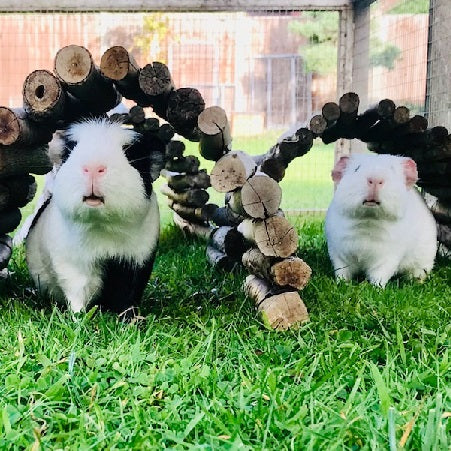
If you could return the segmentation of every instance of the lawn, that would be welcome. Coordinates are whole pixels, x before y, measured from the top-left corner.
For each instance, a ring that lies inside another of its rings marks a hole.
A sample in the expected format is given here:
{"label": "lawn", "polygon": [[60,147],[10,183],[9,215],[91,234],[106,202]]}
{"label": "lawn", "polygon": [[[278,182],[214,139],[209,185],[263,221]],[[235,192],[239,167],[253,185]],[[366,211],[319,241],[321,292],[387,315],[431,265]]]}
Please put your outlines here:
{"label": "lawn", "polygon": [[297,330],[276,332],[265,329],[255,314],[253,306],[240,290],[244,275],[241,269],[225,273],[211,270],[204,257],[204,243],[183,237],[171,224],[164,227],[157,262],[146,292],[141,320],[134,324],[122,324],[116,317],[93,310],[75,317],[36,295],[25,268],[22,248],[16,249],[10,267],[14,274],[2,284],[0,331],[3,343],[0,352],[0,449],[249,449],[312,449],[387,450],[406,449],[430,451],[449,449],[451,398],[449,350],[450,330],[451,266],[440,258],[431,277],[423,285],[398,278],[382,290],[365,283],[335,283],[326,252],[321,219],[296,219],[300,235],[300,254],[313,268],[313,278],[301,295],[310,311],[311,322]]}

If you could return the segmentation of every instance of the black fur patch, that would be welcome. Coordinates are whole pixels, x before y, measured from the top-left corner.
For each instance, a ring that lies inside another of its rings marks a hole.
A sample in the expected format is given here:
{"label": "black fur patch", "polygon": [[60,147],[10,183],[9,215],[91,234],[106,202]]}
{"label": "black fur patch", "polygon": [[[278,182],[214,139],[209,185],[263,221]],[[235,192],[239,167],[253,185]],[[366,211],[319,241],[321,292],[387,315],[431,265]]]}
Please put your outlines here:
{"label": "black fur patch", "polygon": [[102,290],[96,298],[94,303],[99,305],[102,309],[114,312],[119,314],[133,307],[139,306],[143,293],[148,281],[153,267],[154,259],[154,252],[144,263],[141,267],[132,262],[112,258],[104,261],[102,278],[103,284]]}

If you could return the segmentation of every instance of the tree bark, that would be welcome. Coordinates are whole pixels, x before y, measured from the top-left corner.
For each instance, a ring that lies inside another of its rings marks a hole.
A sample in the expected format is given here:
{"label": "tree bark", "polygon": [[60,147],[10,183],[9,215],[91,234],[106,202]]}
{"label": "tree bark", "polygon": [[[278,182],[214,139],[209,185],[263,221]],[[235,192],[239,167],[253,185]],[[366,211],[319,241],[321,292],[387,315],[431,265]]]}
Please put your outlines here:
{"label": "tree bark", "polygon": [[224,253],[211,246],[207,246],[206,253],[207,259],[211,265],[215,268],[229,271],[235,266],[236,262],[229,257]]}
{"label": "tree bark", "polygon": [[180,204],[172,200],[169,200],[168,204],[170,208],[180,216],[185,219],[191,222],[192,221],[198,223],[205,223],[209,221],[213,213],[217,206],[213,204],[207,204],[200,207],[188,207]]}
{"label": "tree bark", "polygon": [[165,168],[169,171],[190,174],[196,174],[199,172],[200,162],[198,158],[192,155],[188,155],[188,156],[170,160],[166,162]]}
{"label": "tree bark", "polygon": [[183,156],[183,152],[185,151],[185,145],[182,141],[172,140],[167,144],[166,149],[166,157],[169,161],[169,159],[180,158]]}
{"label": "tree bark", "polygon": [[236,226],[240,224],[245,218],[242,216],[234,212],[228,207],[219,207],[212,215],[211,219],[213,223],[219,226]]}
{"label": "tree bark", "polygon": [[41,175],[45,174],[51,170],[53,166],[49,158],[47,146],[40,146],[42,147],[28,148],[18,148],[13,151],[6,147],[0,147],[0,179],[7,178],[13,176],[22,175],[27,173],[31,173]]}
{"label": "tree bark", "polygon": [[203,189],[192,189],[182,192],[177,192],[172,189],[166,184],[161,187],[161,193],[168,197],[170,199],[182,205],[190,207],[200,207],[204,205],[208,202],[209,198],[209,193]]}
{"label": "tree bark", "polygon": [[170,94],[168,102],[167,113],[167,121],[173,126],[177,133],[192,141],[199,141],[200,137],[198,126],[197,128],[199,114],[205,109],[205,103],[199,91],[193,88],[180,88]]}
{"label": "tree bark", "polygon": [[199,114],[198,121],[198,127],[200,131],[200,139],[199,146],[200,154],[206,159],[216,161],[231,150],[231,143],[232,139],[231,135],[230,126],[225,111],[221,108],[217,106],[207,108]]}
{"label": "tree bark", "polygon": [[54,130],[48,127],[39,124],[29,119],[29,118],[23,110],[13,110],[6,107],[0,107],[0,145],[5,146],[11,146],[11,150],[18,146],[36,146],[46,144],[51,141],[53,132]]}
{"label": "tree bark", "polygon": [[243,236],[239,233],[235,227],[229,226],[223,226],[217,228],[211,235],[210,241],[210,245],[214,247],[224,253],[231,258],[236,260],[240,259],[246,249],[246,244]]}
{"label": "tree bark", "polygon": [[184,191],[188,189],[197,188],[207,189],[210,185],[210,177],[205,170],[201,170],[196,174],[183,174],[175,172],[171,172],[166,170],[162,170],[161,175],[166,178],[169,186],[174,190],[178,192]]}
{"label": "tree bark", "polygon": [[176,226],[180,228],[185,235],[193,235],[203,239],[208,240],[211,234],[213,229],[211,226],[194,223],[188,221],[177,214],[177,213],[173,212],[173,219]]}
{"label": "tree bark", "polygon": [[74,45],[69,45],[59,50],[56,55],[54,65],[54,70],[59,79],[65,84],[67,91],[88,107],[92,114],[103,114],[110,110],[119,104],[121,100],[121,95],[116,89],[111,81],[102,76],[99,70],[94,64],[90,53],[85,47]]}

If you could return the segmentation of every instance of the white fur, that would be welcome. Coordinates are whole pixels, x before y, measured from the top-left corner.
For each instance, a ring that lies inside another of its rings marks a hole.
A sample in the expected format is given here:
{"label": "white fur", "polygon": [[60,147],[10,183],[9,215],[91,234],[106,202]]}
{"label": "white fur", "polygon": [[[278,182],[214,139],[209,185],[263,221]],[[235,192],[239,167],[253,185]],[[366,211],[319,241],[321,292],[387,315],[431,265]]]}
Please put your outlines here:
{"label": "white fur", "polygon": [[[349,280],[359,273],[363,273],[371,283],[384,287],[389,279],[397,273],[403,273],[422,280],[433,267],[437,247],[436,240],[436,225],[433,217],[415,188],[407,186],[403,165],[407,159],[390,155],[352,155],[338,184],[332,203],[327,211],[325,227],[329,253],[337,278]],[[370,207],[363,204],[368,195],[368,177],[383,179],[384,183],[379,190],[380,206]]]}
{"label": "white fur", "polygon": [[[128,259],[140,265],[155,252],[159,234],[159,214],[155,194],[147,199],[140,173],[130,165],[123,151],[123,146],[129,145],[135,138],[134,132],[123,128],[118,124],[112,124],[107,121],[92,120],[72,126],[69,132],[70,138],[77,143],[66,162],[62,164],[54,178],[52,199],[30,232],[26,241],[28,266],[37,285],[57,297],[65,298],[73,311],[77,312],[85,308],[101,285],[102,260],[107,258]],[[92,207],[83,202],[83,197],[90,194],[82,167],[86,165],[103,164],[108,168],[96,187],[104,198],[104,204],[99,207]]]}

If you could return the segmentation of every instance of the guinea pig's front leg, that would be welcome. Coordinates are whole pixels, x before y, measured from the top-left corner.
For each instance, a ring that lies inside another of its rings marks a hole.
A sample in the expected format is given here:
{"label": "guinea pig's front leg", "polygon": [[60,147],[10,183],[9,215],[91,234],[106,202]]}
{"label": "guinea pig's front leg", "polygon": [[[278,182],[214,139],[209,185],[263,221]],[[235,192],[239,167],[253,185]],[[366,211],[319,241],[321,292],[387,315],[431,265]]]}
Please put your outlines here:
{"label": "guinea pig's front leg", "polygon": [[348,281],[352,279],[356,272],[352,264],[343,260],[339,258],[335,257],[336,258],[331,258],[334,270],[334,273],[337,280],[346,280]]}
{"label": "guinea pig's front leg", "polygon": [[94,294],[98,289],[100,284],[92,275],[84,271],[77,266],[68,262],[59,262],[57,274],[59,283],[64,293],[68,305],[72,312],[77,313],[85,309],[90,300],[93,298]]}
{"label": "guinea pig's front leg", "polygon": [[384,288],[389,280],[390,280],[397,271],[399,266],[399,262],[392,260],[386,260],[388,261],[380,262],[371,266],[371,268],[367,270],[367,279],[374,285]]}

